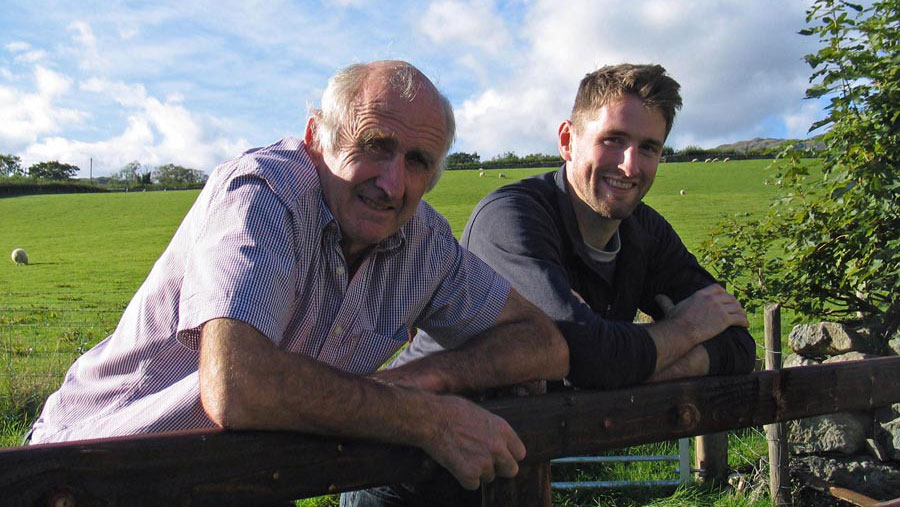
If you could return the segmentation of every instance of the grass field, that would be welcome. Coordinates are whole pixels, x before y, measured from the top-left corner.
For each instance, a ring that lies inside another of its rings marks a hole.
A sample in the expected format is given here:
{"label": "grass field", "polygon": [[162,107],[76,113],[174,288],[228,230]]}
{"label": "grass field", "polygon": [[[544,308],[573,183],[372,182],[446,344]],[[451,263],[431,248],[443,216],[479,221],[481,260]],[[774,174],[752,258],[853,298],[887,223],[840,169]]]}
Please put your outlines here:
{"label": "grass field", "polygon": [[[65,370],[76,356],[109,334],[128,301],[170,239],[181,220],[197,196],[198,191],[29,196],[0,199],[0,252],[8,259],[0,264],[0,446],[13,446],[36,415],[45,397],[57,388]],[[737,213],[760,213],[766,209],[778,187],[762,184],[773,177],[767,161],[733,161],[726,163],[662,163],[654,186],[645,200],[668,218],[691,250],[705,240],[709,230],[721,217]],[[481,197],[496,187],[549,169],[504,169],[505,178],[498,178],[499,170],[488,170],[483,178],[475,171],[447,171],[438,187],[425,198],[447,217],[458,237],[472,209]],[[18,267],[7,258],[14,248],[25,248],[32,264]],[[761,315],[752,319],[751,333],[761,342]],[[714,503],[707,496],[677,505],[704,505]],[[749,505],[741,499],[719,505]],[[704,494],[690,491],[675,494],[690,497]],[[581,506],[563,498],[557,503]],[[742,445],[740,435],[734,445]],[[759,447],[758,441],[746,446]]]}

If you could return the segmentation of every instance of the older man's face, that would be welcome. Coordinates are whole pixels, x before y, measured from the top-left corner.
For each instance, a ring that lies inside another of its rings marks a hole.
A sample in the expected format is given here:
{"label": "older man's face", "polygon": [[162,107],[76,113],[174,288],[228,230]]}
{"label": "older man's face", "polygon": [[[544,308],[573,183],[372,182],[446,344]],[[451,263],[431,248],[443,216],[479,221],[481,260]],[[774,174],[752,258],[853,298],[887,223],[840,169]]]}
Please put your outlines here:
{"label": "older man's face", "polygon": [[335,153],[322,153],[323,167],[319,167],[319,174],[326,203],[338,222],[342,233],[342,248],[348,260],[398,231],[412,216],[436,172],[444,152],[448,133],[441,103],[432,88],[423,86],[413,101],[406,100],[374,75],[369,80],[345,125],[341,129]]}

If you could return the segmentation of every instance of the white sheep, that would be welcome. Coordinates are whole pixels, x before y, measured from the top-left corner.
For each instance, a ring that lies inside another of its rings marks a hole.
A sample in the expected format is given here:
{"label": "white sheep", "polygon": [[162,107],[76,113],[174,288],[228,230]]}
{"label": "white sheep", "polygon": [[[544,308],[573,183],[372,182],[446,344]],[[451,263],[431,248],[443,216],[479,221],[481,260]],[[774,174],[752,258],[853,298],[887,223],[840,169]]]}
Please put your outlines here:
{"label": "white sheep", "polygon": [[485,172],[484,171],[480,171],[479,173],[479,177],[483,177],[485,176]]}
{"label": "white sheep", "polygon": [[28,258],[26,253],[22,248],[17,248],[12,251],[11,256],[12,260],[18,265],[28,265]]}
{"label": "white sheep", "polygon": [[711,162],[712,159],[710,158],[706,158],[704,161],[704,163],[708,163]]}
{"label": "white sheep", "polygon": [[686,195],[686,191],[685,189],[681,189],[679,193],[679,194],[683,196]]}
{"label": "white sheep", "polygon": [[694,158],[690,161],[693,163],[695,163],[699,161],[698,158]]}
{"label": "white sheep", "polygon": [[719,160],[719,158],[717,157],[715,158],[714,159],[713,157],[712,162],[718,162]]}
{"label": "white sheep", "polygon": [[731,157],[727,157],[723,159],[723,162],[729,162],[730,158]]}
{"label": "white sheep", "polygon": [[506,175],[503,173],[499,173],[498,176],[498,178],[506,178]]}

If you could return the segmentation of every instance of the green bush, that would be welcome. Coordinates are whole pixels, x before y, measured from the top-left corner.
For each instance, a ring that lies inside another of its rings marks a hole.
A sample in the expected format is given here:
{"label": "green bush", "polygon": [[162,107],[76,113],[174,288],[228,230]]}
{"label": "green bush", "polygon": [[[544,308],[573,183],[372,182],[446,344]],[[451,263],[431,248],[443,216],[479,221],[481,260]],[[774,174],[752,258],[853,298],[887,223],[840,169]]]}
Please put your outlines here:
{"label": "green bush", "polygon": [[808,317],[822,317],[845,321],[864,320],[879,326],[885,340],[899,326],[900,316],[900,160],[900,0],[878,1],[867,7],[837,0],[817,0],[807,12],[808,27],[799,33],[818,37],[823,46],[818,52],[805,57],[813,70],[807,95],[811,99],[828,98],[827,117],[809,129],[829,128],[820,139],[826,147],[817,153],[819,162],[816,166],[800,161],[808,152],[789,147],[779,157],[790,162],[777,180],[784,190],[765,217],[752,221],[739,216],[720,225],[713,238],[701,248],[704,263],[714,265],[722,278],[735,281],[732,287],[751,309],[765,303],[778,301]]}
{"label": "green bush", "polygon": [[12,177],[0,177],[0,197],[5,197],[19,195],[46,194],[71,193],[98,192],[105,192],[109,190],[98,186],[76,181],[50,181],[33,179],[20,176],[14,176]]}

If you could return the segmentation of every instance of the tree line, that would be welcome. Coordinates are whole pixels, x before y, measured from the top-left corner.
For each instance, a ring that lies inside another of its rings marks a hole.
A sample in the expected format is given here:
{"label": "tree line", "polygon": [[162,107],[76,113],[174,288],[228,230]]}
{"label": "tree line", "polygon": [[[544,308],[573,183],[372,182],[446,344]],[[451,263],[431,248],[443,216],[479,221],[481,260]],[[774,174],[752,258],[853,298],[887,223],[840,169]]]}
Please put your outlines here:
{"label": "tree line", "polygon": [[[157,185],[167,187],[180,187],[200,185],[206,182],[207,176],[204,172],[174,164],[166,164],[154,167],[144,165],[137,161],[132,161],[110,176],[96,178],[97,184],[115,187],[144,186]],[[16,179],[23,179],[27,178],[46,181],[70,181],[80,170],[79,166],[53,161],[37,162],[26,169],[22,166],[20,157],[10,154],[0,154],[0,176]]]}
{"label": "tree line", "polygon": [[472,169],[495,168],[522,167],[531,167],[554,166],[561,165],[563,162],[559,155],[531,154],[523,156],[519,156],[510,150],[486,161],[482,161],[480,155],[476,152],[471,153],[463,152],[456,152],[448,154],[446,158],[446,166],[448,170]]}
{"label": "tree line", "polygon": [[[508,151],[483,161],[478,153],[458,152],[450,153],[446,158],[446,166],[448,170],[505,168],[518,167],[553,167],[562,165],[563,159],[557,154],[552,155],[537,153],[521,156],[516,155],[513,151]],[[677,162],[689,161],[695,158],[702,159],[713,157],[729,157],[737,159],[756,158],[774,158],[778,155],[785,144],[804,147],[811,146],[811,143],[805,141],[789,140],[778,144],[773,144],[757,148],[706,149],[693,145],[677,150],[670,146],[664,146],[661,153],[662,161]]]}

